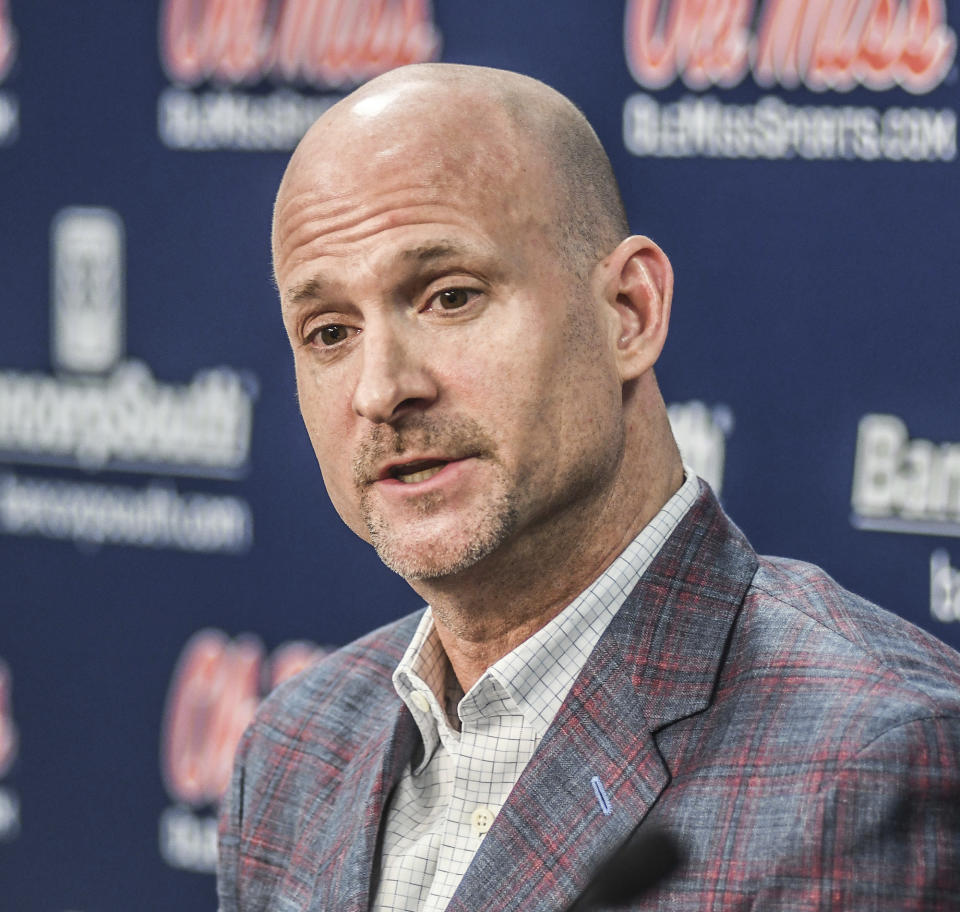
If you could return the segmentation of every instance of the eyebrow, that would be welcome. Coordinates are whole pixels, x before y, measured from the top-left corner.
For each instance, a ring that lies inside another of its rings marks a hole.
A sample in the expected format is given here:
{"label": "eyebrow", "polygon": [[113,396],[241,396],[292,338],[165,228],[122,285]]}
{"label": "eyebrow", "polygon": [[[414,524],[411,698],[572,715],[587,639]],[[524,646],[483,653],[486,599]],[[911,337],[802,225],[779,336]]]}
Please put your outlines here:
{"label": "eyebrow", "polygon": [[426,263],[474,253],[470,248],[446,243],[438,243],[413,248],[402,252],[399,259],[406,262]]}
{"label": "eyebrow", "polygon": [[305,301],[314,300],[322,296],[325,290],[331,287],[331,283],[320,277],[313,277],[297,285],[292,288],[286,297],[287,301],[292,305],[297,305]]}

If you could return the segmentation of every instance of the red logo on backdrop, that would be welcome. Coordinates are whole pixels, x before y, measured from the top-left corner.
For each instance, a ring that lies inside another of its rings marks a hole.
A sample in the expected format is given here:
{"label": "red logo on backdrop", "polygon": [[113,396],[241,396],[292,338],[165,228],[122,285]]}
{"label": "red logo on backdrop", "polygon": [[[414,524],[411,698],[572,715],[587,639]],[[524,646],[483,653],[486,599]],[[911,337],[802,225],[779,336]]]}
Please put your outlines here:
{"label": "red logo on backdrop", "polygon": [[253,83],[269,75],[286,82],[300,81],[321,87],[354,84],[398,66],[436,59],[440,43],[429,0],[229,0],[165,0],[161,18],[161,51],[167,74],[177,83],[193,85],[209,79],[228,84]]}
{"label": "red logo on backdrop", "polygon": [[625,44],[628,63],[637,82],[652,89],[667,86],[679,76],[688,87],[701,90],[715,84],[726,87],[739,83],[750,69],[759,85],[847,91],[858,85],[879,91],[898,85],[916,94],[929,92],[942,82],[956,57],[956,35],[947,25],[944,0],[768,0],[760,16],[755,35],[751,31],[757,0],[628,0],[625,23]]}
{"label": "red logo on backdrop", "polygon": [[6,664],[0,659],[0,776],[5,775],[16,759],[18,742],[17,731],[13,721],[11,699],[12,677]]}
{"label": "red logo on backdrop", "polygon": [[174,799],[196,807],[218,801],[228,786],[236,747],[263,694],[323,656],[327,651],[307,643],[295,642],[282,645],[266,660],[260,641],[253,637],[241,637],[231,641],[221,630],[203,630],[194,635],[184,648],[172,680],[167,702],[164,728],[162,767],[168,791]]}
{"label": "red logo on backdrop", "polygon": [[7,0],[0,0],[0,82],[6,76],[12,66],[16,56],[16,37],[9,16],[7,5]]}

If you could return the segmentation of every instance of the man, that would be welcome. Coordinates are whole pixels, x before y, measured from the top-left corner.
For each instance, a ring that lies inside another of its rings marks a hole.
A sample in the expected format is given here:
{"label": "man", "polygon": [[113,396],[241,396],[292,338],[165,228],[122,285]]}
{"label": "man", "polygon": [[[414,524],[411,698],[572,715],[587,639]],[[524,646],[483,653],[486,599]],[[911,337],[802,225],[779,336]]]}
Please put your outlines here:
{"label": "man", "polygon": [[661,909],[944,909],[960,907],[960,676],[955,653],[918,630],[851,595],[809,564],[757,557],[705,485],[683,469],[653,372],[667,332],[673,277],[666,255],[646,237],[630,236],[610,166],[593,132],[569,101],[533,79],[481,68],[429,65],[398,69],[367,84],[330,110],[307,134],[289,163],[276,203],[272,248],[284,322],[293,348],[301,409],[330,497],[340,514],[431,606],[347,647],[272,694],[241,743],[221,825],[221,910],[561,910],[572,904],[619,845],[657,827],[681,846],[681,865],[638,903]]}

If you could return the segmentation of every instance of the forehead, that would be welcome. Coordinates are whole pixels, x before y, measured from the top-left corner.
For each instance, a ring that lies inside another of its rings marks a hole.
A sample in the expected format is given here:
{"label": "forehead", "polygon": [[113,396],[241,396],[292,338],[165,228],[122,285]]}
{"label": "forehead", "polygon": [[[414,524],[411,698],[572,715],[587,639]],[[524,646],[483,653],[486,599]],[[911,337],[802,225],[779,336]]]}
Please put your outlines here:
{"label": "forehead", "polygon": [[416,122],[397,123],[392,129],[369,131],[335,129],[319,137],[294,157],[278,198],[274,228],[274,257],[278,279],[283,280],[303,264],[321,257],[348,257],[361,250],[384,249],[401,235],[414,251],[406,256],[412,262],[422,258],[426,248],[435,260],[441,247],[484,246],[484,239],[516,244],[521,238],[532,237],[549,228],[553,208],[545,200],[550,179],[547,168],[516,141],[494,142],[481,126],[470,126],[458,118],[453,124],[427,119],[419,129]]}

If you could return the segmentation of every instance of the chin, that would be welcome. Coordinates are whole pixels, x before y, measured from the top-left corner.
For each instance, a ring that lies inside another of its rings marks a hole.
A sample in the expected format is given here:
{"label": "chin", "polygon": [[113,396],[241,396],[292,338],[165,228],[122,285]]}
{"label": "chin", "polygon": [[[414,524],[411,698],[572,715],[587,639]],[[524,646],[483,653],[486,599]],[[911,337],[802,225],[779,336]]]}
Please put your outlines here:
{"label": "chin", "polygon": [[501,503],[499,509],[488,509],[483,516],[460,521],[452,530],[445,524],[424,523],[413,529],[396,529],[373,517],[367,517],[367,537],[386,566],[408,581],[437,579],[456,575],[470,569],[500,547],[516,527],[517,514],[511,503]]}
{"label": "chin", "polygon": [[440,548],[424,547],[420,549],[412,549],[408,547],[394,548],[375,540],[374,545],[381,560],[388,568],[409,581],[438,579],[459,574],[475,565],[495,549],[496,545],[484,547],[479,543],[460,549],[452,548],[447,544]]}

